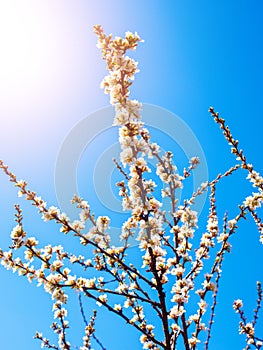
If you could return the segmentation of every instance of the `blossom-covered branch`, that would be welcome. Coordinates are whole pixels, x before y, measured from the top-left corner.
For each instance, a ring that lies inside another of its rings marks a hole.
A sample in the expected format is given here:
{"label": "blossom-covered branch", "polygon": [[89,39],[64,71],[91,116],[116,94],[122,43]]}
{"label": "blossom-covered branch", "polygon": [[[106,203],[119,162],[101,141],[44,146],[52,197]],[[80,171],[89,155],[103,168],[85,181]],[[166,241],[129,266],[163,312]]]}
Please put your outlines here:
{"label": "blossom-covered branch", "polygon": [[[225,137],[241,165],[234,165],[215,178],[203,184],[188,198],[179,201],[177,191],[185,186],[185,181],[200,163],[197,157],[192,157],[180,175],[171,151],[163,152],[158,144],[151,140],[151,135],[141,119],[142,104],[130,97],[130,88],[138,71],[137,62],[126,54],[130,50],[135,50],[141,39],[137,33],[126,32],[124,38],[106,35],[100,25],[95,25],[94,30],[109,73],[103,80],[101,86],[110,97],[110,103],[116,108],[113,124],[119,127],[120,160],[113,160],[123,179],[117,183],[123,208],[129,215],[127,220],[123,222],[120,236],[122,244],[117,247],[110,243],[110,217],[103,215],[95,217],[87,201],[74,194],[72,202],[79,210],[79,219],[73,221],[56,206],[48,207],[45,201],[34,192],[29,189],[26,182],[17,178],[1,160],[0,167],[18,189],[18,196],[24,198],[35,206],[44,221],[53,221],[69,239],[76,239],[85,249],[85,256],[77,251],[68,252],[61,245],[53,246],[49,244],[43,247],[36,238],[28,235],[23,226],[22,210],[19,205],[15,206],[15,226],[11,233],[12,244],[8,251],[0,250],[1,264],[43,287],[52,297],[55,322],[50,326],[58,336],[58,344],[54,345],[39,332],[35,337],[41,340],[42,347],[65,350],[72,349],[67,334],[68,324],[66,307],[69,297],[69,291],[73,290],[84,297],[94,306],[102,307],[138,331],[143,349],[163,350],[173,350],[177,349],[194,350],[202,345],[208,350],[216,311],[217,299],[224,258],[231,250],[231,237],[237,230],[239,224],[250,212],[260,232],[262,244],[262,222],[256,210],[262,203],[263,180],[246,159],[222,118],[210,107],[210,112],[223,131]],[[248,179],[257,190],[237,207],[237,214],[231,219],[225,213],[222,228],[216,202],[217,184],[240,169],[248,170]],[[251,326],[246,321],[239,301],[234,306],[241,316],[240,330],[247,335],[247,344],[261,347],[261,340],[253,334],[261,306],[262,290],[258,287],[258,303]],[[104,350],[103,344],[95,334],[96,310],[87,323],[84,306],[81,300],[80,309],[85,326],[81,350],[90,350],[94,341]],[[198,214],[193,208],[196,198],[206,191],[210,193],[206,227],[199,227]],[[136,237],[141,254],[141,260],[133,264],[130,260],[130,239]],[[150,177],[151,170],[148,162],[153,158],[157,161],[156,173],[163,185],[160,189]],[[169,199],[169,210],[164,212],[159,193],[161,197]]]}

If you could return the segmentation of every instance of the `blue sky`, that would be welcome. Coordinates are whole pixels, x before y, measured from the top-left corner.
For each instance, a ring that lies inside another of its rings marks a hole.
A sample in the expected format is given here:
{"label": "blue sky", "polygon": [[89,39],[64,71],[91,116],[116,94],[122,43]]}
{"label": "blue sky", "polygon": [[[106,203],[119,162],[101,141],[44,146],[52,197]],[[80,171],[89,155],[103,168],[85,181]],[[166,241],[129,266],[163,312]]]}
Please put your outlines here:
{"label": "blue sky", "polygon": [[[262,155],[262,100],[263,62],[262,37],[263,31],[262,16],[263,6],[261,1],[172,1],[95,1],[10,0],[0,2],[0,94],[1,98],[0,111],[1,123],[0,156],[20,178],[27,179],[31,189],[35,190],[51,204],[57,203],[54,180],[57,158],[71,131],[92,115],[99,116],[101,109],[109,106],[109,100],[98,87],[105,72],[105,66],[100,57],[92,27],[95,23],[102,23],[106,32],[121,35],[127,30],[137,31],[144,40],[135,54],[140,70],[132,89],[132,96],[143,102],[163,108],[180,117],[192,131],[200,144],[206,159],[210,179],[236,162],[223,137],[207,111],[211,104],[225,117],[234,135],[238,139],[249,161],[254,164],[256,170],[263,172]],[[241,224],[239,233],[233,239],[233,253],[226,258],[218,304],[218,318],[215,324],[212,349],[241,349],[244,344],[237,333],[238,319],[232,310],[232,300],[241,297],[250,311],[255,307],[255,281],[262,280],[263,249],[258,242],[258,236],[251,219]],[[48,295],[9,272],[1,268],[0,308],[1,312],[0,331],[2,348],[10,350],[39,349],[39,344],[31,338],[37,329],[49,335],[49,325],[52,321],[51,306]],[[108,316],[104,313],[98,316],[98,335],[104,335],[107,349],[140,349],[136,334],[120,323],[107,322]],[[84,150],[76,171],[79,191],[85,195],[86,188],[92,186],[91,180],[85,185],[90,170],[85,169],[85,164],[92,158],[91,167],[97,162],[93,151],[99,144],[102,151],[116,142],[116,132],[103,130]],[[1,195],[0,200],[1,247],[8,248],[9,234],[13,226],[13,203],[17,202],[16,192],[1,173],[0,178]],[[244,184],[244,175],[234,176],[219,187],[218,203],[222,215],[226,209],[235,216],[237,203],[253,189]],[[33,235],[37,236],[42,243],[61,242],[71,249],[72,245],[56,233],[53,225],[45,225],[28,204],[24,203],[25,223]],[[71,308],[74,324],[80,325],[76,302],[73,297]],[[73,344],[80,345],[82,335],[72,329]],[[170,147],[166,137],[158,129],[156,136],[159,141]],[[99,211],[103,206],[94,199],[94,210]],[[96,129],[96,118],[91,121],[91,130]],[[133,247],[134,260],[138,253]],[[118,337],[112,336],[117,329]],[[181,162],[185,159],[178,155]]]}

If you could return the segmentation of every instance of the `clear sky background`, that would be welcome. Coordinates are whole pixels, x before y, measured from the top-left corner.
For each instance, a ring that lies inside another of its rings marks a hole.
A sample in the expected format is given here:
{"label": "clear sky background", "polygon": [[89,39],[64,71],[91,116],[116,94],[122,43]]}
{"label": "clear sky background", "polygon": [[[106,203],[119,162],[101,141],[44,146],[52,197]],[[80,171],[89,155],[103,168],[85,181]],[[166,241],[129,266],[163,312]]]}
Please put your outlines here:
{"label": "clear sky background", "polygon": [[[263,172],[262,153],[262,103],[263,59],[262,41],[263,27],[262,16],[263,6],[260,0],[244,1],[225,0],[218,2],[205,0],[195,1],[136,1],[42,0],[0,0],[0,113],[1,123],[0,156],[20,178],[26,179],[31,187],[51,205],[57,203],[54,175],[57,157],[64,142],[73,128],[86,118],[110,103],[98,86],[105,73],[105,65],[96,46],[96,38],[92,31],[92,25],[101,22],[106,32],[121,36],[126,30],[137,31],[145,41],[138,49],[135,56],[139,63],[140,72],[136,78],[132,92],[133,97],[144,103],[153,104],[177,114],[192,130],[204,151],[210,180],[236,162],[223,137],[207,111],[211,104],[225,117],[234,135],[238,139],[250,163],[254,163],[255,169]],[[239,233],[232,239],[233,251],[225,260],[218,302],[218,318],[214,326],[214,337],[211,342],[211,350],[241,349],[244,345],[238,333],[238,318],[232,309],[232,300],[239,298],[243,299],[251,317],[256,300],[256,280],[262,280],[263,247],[258,243],[258,236],[251,220],[242,223]],[[1,349],[12,350],[39,349],[40,343],[31,339],[37,329],[47,335],[51,334],[48,325],[52,323],[51,304],[49,295],[31,285],[25,280],[1,268],[0,309],[1,313],[0,324]],[[107,349],[140,349],[137,334],[120,322],[114,322],[107,313],[100,312],[97,324],[98,336],[103,340]],[[237,204],[253,190],[244,183],[244,173],[229,179],[219,188],[218,203],[221,216],[227,209],[230,216],[237,213]],[[13,203],[17,202],[16,192],[6,178],[0,174],[0,206],[1,248],[8,249],[9,235],[13,226]],[[61,242],[70,250],[77,248],[77,243],[69,242],[55,232],[55,226],[45,225],[28,203],[24,203],[25,224],[29,231],[45,244],[50,241],[57,244]],[[93,186],[84,161],[95,155],[91,149],[96,149],[96,143],[86,148],[77,169],[80,192],[85,195],[84,181]],[[76,298],[72,298],[70,312],[72,344],[81,345],[81,323]],[[103,149],[116,142],[116,132],[97,136],[95,142]],[[100,211],[100,203],[94,201],[94,211]],[[138,258],[138,251],[133,247],[134,259]],[[167,138],[163,137],[157,142],[166,144]],[[92,305],[85,303],[87,311],[92,310]]]}

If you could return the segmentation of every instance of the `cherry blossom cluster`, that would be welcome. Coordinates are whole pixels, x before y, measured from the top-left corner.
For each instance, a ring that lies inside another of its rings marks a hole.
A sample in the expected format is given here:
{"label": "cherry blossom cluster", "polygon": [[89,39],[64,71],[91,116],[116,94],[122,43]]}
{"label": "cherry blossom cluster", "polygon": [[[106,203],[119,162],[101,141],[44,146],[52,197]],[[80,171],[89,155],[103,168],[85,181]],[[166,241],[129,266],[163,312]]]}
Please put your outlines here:
{"label": "cherry blossom cluster", "polygon": [[255,330],[259,316],[258,315],[260,310],[263,297],[263,293],[260,282],[257,282],[257,290],[258,294],[257,305],[254,311],[253,321],[248,323],[245,314],[243,310],[243,304],[242,300],[239,299],[234,301],[233,306],[235,312],[239,314],[240,319],[239,328],[239,333],[242,334],[246,335],[246,340],[247,348],[250,348],[251,346],[256,349],[261,349],[263,346],[263,339],[258,338],[255,333]]}

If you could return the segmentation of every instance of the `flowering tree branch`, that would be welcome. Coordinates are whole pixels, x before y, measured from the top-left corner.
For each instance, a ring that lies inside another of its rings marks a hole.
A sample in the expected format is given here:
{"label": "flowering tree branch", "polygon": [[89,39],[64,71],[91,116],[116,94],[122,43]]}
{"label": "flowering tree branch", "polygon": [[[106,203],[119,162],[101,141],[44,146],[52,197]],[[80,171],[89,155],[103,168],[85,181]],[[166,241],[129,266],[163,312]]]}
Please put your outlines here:
{"label": "flowering tree branch", "polygon": [[[61,233],[75,238],[86,248],[87,256],[65,251],[61,245],[56,246],[48,245],[41,247],[37,239],[29,236],[24,229],[22,211],[19,205],[15,205],[15,226],[11,234],[12,244],[9,251],[0,250],[1,264],[43,287],[50,294],[53,301],[54,322],[51,327],[58,337],[58,345],[53,345],[38,332],[35,337],[41,340],[41,347],[65,350],[72,349],[67,334],[68,324],[66,307],[69,289],[78,292],[80,309],[85,327],[81,350],[90,350],[93,342],[105,349],[95,334],[96,310],[88,322],[85,316],[81,296],[85,297],[99,307],[103,307],[138,331],[143,349],[172,350],[178,349],[197,350],[205,336],[204,348],[208,350],[215,316],[219,286],[225,255],[231,251],[230,237],[237,231],[239,222],[250,212],[260,233],[260,240],[263,244],[263,224],[256,210],[260,207],[263,199],[263,179],[247,161],[225,122],[211,106],[210,113],[219,125],[226,140],[230,143],[232,152],[240,162],[199,187],[191,196],[180,203],[176,193],[199,164],[198,158],[193,156],[180,175],[174,161],[172,151],[162,152],[159,145],[152,142],[150,133],[143,123],[141,113],[142,106],[136,99],[130,99],[130,87],[138,70],[137,63],[126,54],[130,50],[135,50],[141,39],[138,35],[127,32],[123,38],[106,35],[100,25],[95,25],[94,30],[109,73],[103,80],[101,86],[110,97],[110,103],[116,108],[113,124],[119,127],[120,161],[113,160],[123,179],[117,183],[123,209],[129,213],[129,218],[122,224],[121,237],[122,244],[117,247],[110,243],[110,218],[106,216],[95,217],[87,201],[74,194],[72,202],[79,210],[79,220],[72,221],[55,206],[48,207],[44,200],[28,188],[26,182],[17,178],[1,160],[0,167],[18,189],[18,196],[23,197],[35,206],[44,221],[54,221],[60,228]],[[257,190],[237,207],[239,213],[230,220],[224,215],[222,228],[217,210],[216,193],[218,183],[242,168],[248,172],[247,178]],[[263,341],[256,337],[254,331],[261,307],[262,295],[261,285],[258,283],[258,299],[252,323],[246,323],[241,300],[235,301],[234,306],[240,317],[240,333],[245,334],[247,347],[254,346],[259,349]],[[198,228],[198,213],[192,209],[196,198],[206,191],[210,193],[206,228]],[[157,185],[149,176],[150,171],[149,162],[153,157],[157,161],[156,172],[163,186],[160,191],[163,198],[169,198],[169,211],[164,211],[156,190]],[[129,246],[131,237],[136,237],[142,254],[140,261],[134,265],[129,262]],[[80,267],[83,273],[74,273],[74,266]],[[24,258],[21,258],[20,250],[24,252]],[[190,299],[194,307],[188,307]],[[153,330],[158,328],[158,337]]]}

